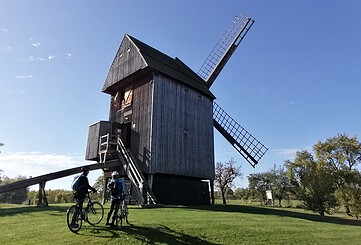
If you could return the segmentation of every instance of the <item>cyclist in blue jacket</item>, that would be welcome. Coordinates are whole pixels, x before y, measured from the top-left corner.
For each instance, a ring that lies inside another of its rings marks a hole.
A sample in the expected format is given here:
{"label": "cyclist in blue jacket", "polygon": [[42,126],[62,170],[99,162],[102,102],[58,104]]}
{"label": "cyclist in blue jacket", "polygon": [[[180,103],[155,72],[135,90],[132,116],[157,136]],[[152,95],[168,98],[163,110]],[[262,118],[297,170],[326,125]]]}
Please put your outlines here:
{"label": "cyclist in blue jacket", "polygon": [[123,201],[125,197],[125,193],[124,180],[119,178],[119,174],[116,170],[112,172],[112,177],[111,181],[108,186],[110,190],[111,196],[111,207],[107,217],[106,225],[109,225],[114,226],[115,218],[113,215],[112,222],[113,223],[109,223],[110,218],[114,210],[116,214],[117,213],[119,209],[121,201]]}

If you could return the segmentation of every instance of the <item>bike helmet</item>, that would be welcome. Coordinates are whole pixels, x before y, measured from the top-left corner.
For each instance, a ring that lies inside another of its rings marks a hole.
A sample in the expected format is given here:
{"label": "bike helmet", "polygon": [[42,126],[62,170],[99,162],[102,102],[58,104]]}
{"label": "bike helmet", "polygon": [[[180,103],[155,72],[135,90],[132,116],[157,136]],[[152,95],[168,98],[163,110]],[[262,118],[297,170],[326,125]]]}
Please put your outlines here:
{"label": "bike helmet", "polygon": [[113,171],[112,174],[112,178],[118,178],[119,177],[119,173],[117,171]]}

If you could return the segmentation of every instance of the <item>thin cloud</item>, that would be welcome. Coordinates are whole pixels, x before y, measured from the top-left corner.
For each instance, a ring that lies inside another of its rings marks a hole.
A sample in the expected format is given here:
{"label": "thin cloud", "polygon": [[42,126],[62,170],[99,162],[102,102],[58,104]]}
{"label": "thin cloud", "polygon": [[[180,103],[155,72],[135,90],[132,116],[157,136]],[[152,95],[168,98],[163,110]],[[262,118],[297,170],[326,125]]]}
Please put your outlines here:
{"label": "thin cloud", "polygon": [[68,53],[67,52],[66,59],[70,59],[72,56],[72,54]]}
{"label": "thin cloud", "polygon": [[25,79],[23,80],[29,79],[33,77],[32,75],[16,75],[15,78],[18,79]]}
{"label": "thin cloud", "polygon": [[290,160],[295,158],[297,152],[299,152],[305,150],[309,151],[312,150],[312,147],[306,147],[304,148],[290,148],[276,149],[275,151],[277,155]]}
{"label": "thin cloud", "polygon": [[[75,154],[68,155],[60,154],[54,154],[38,152],[2,152],[0,159],[0,169],[3,170],[2,174],[12,178],[21,175],[21,176],[34,177],[59,171],[90,164],[90,162],[85,161],[83,155]],[[46,189],[65,189],[70,190],[70,184],[73,180],[73,176],[70,176],[46,182]],[[91,186],[102,173],[101,169],[95,171],[91,171],[88,177]],[[38,185],[30,186],[30,190],[38,190]]]}
{"label": "thin cloud", "polygon": [[11,46],[7,46],[7,45],[3,47],[0,47],[0,51],[11,51],[12,50]]}
{"label": "thin cloud", "polygon": [[49,55],[48,58],[48,60],[52,60],[53,59],[57,57],[53,55]]}
{"label": "thin cloud", "polygon": [[8,32],[8,29],[4,28],[2,28],[2,31],[7,32]]}
{"label": "thin cloud", "polygon": [[15,91],[9,91],[6,93],[11,94],[23,94],[26,92],[23,90],[17,90]]}
{"label": "thin cloud", "polygon": [[276,149],[275,151],[277,155],[284,157],[290,158],[294,158],[296,154],[296,152],[301,151],[301,149],[293,148],[287,148],[283,149]]}
{"label": "thin cloud", "polygon": [[45,61],[45,59],[40,57],[38,57],[30,56],[29,59],[29,61],[36,61],[34,60],[41,61]]}
{"label": "thin cloud", "polygon": [[40,43],[38,42],[34,43],[31,43],[32,46],[36,47],[40,46]]}
{"label": "thin cloud", "polygon": [[83,156],[77,155],[61,155],[38,152],[9,152],[7,153],[1,153],[0,162],[1,169],[3,170],[4,174],[10,177],[14,177],[19,175],[26,176],[37,176],[71,168],[84,165],[89,163],[85,163]]}

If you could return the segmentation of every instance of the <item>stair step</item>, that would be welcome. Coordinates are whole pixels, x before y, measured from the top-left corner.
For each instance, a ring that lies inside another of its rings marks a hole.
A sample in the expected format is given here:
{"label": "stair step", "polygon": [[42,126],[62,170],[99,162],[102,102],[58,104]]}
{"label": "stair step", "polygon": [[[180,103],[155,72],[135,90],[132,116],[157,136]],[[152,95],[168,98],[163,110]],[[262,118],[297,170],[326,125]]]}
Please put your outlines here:
{"label": "stair step", "polygon": [[[112,135],[108,134],[100,138],[107,140],[100,144],[104,147],[99,151],[100,159],[101,164],[107,162],[107,156],[110,156],[112,154],[117,153],[118,158],[128,176],[128,177],[136,188],[136,194],[139,199],[138,201],[141,206],[150,204],[145,204],[148,200],[155,205],[156,199],[149,185],[132,155],[125,147],[119,136]],[[117,145],[116,149],[113,147],[109,147],[109,145]],[[112,139],[114,139],[118,142],[113,142]]]}

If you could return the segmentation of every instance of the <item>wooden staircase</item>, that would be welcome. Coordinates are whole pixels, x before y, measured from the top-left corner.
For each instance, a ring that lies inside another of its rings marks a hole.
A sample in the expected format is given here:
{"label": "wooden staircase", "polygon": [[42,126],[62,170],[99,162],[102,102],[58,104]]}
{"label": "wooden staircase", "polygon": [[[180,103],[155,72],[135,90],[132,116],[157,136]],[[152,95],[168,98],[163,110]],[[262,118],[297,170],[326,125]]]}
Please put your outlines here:
{"label": "wooden staircase", "polygon": [[132,191],[134,191],[137,197],[139,205],[143,207],[155,205],[158,203],[153,192],[151,188],[146,180],[134,158],[131,153],[124,145],[121,139],[118,135],[107,134],[100,137],[99,147],[99,151],[100,163],[105,164],[109,158],[113,159],[114,157],[118,158],[125,172],[132,183]]}

